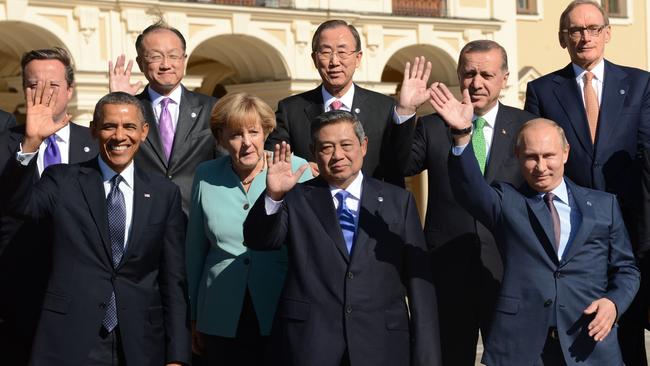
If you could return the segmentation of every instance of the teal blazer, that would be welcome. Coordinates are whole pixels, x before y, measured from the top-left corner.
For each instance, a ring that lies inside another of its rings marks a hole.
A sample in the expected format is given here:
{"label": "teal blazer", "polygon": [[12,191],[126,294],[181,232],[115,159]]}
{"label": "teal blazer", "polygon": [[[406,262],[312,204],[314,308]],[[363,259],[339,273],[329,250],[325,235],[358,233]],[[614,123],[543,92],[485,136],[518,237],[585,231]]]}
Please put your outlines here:
{"label": "teal blazer", "polygon": [[[246,289],[248,287],[258,321],[261,335],[269,335],[287,269],[287,257],[286,248],[276,251],[258,251],[247,249],[243,244],[243,223],[251,207],[265,189],[266,169],[257,175],[246,194],[239,178],[233,170],[230,155],[204,162],[198,166],[194,179],[186,241],[186,259],[192,320],[197,321],[197,330],[205,334],[235,338]],[[292,164],[294,170],[308,162],[293,155]],[[313,176],[308,168],[299,180],[306,181]]]}

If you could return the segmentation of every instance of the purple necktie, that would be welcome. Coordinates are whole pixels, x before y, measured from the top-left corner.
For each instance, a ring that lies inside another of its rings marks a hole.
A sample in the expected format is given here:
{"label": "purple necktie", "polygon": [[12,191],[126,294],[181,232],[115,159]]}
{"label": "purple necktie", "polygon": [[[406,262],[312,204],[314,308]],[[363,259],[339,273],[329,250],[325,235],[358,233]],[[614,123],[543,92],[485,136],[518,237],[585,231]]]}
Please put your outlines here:
{"label": "purple necktie", "polygon": [[56,135],[53,134],[47,138],[48,143],[46,148],[44,152],[44,168],[47,168],[48,166],[61,163],[61,156],[60,151],[56,142]]}
{"label": "purple necktie", "polygon": [[169,161],[173,144],[174,136],[174,131],[171,114],[168,108],[168,104],[174,102],[169,98],[164,98],[160,103],[161,107],[161,111],[159,119],[159,131],[163,146],[166,159]]}
{"label": "purple necktie", "polygon": [[546,204],[551,214],[552,221],[554,233],[555,250],[557,254],[559,250],[561,232],[561,225],[559,215],[555,206],[553,200],[555,196],[552,192],[548,192],[543,197]]}

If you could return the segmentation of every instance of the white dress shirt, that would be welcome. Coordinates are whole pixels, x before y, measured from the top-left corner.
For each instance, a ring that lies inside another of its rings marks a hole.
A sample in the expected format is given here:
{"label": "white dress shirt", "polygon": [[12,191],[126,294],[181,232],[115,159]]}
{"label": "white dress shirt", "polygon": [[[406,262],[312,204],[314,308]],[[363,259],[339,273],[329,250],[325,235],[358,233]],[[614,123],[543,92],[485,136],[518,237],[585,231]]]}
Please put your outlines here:
{"label": "white dress shirt", "polygon": [[172,118],[172,125],[175,133],[178,121],[179,113],[179,107],[181,100],[182,92],[182,88],[180,84],[167,96],[164,96],[158,93],[149,87],[147,89],[152,106],[156,120],[157,125],[159,121],[162,108],[161,105],[161,101],[165,98],[170,98],[173,102],[168,103],[167,107],[169,111]]}
{"label": "white dress shirt", "polygon": [[[594,75],[592,81],[592,85],[596,93],[599,105],[601,105],[603,84],[604,78],[604,60],[601,60],[591,71]],[[588,71],[580,67],[575,64],[572,64],[573,69],[576,76],[575,79],[576,80],[583,104],[584,107],[584,74]]]}
{"label": "white dress shirt", "polygon": [[354,97],[355,86],[352,84],[348,91],[340,98],[336,98],[329,93],[323,85],[321,88],[323,98],[324,112],[331,111],[331,103],[338,99],[338,100],[342,102],[343,104],[339,110],[344,110],[350,112],[351,110]]}

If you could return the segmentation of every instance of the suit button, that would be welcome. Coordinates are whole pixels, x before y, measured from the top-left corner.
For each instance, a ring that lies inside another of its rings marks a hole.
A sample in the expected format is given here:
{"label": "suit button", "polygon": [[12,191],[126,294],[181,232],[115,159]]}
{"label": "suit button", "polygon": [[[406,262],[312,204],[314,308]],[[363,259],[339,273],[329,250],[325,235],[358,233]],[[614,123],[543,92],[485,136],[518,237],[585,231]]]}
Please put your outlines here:
{"label": "suit button", "polygon": [[100,309],[104,310],[106,308],[106,304],[104,303],[99,303],[98,305]]}
{"label": "suit button", "polygon": [[350,280],[354,278],[354,275],[351,271],[347,273],[347,278]]}
{"label": "suit button", "polygon": [[349,314],[352,312],[352,307],[349,305],[347,305],[345,309],[345,311],[348,315]]}
{"label": "suit button", "polygon": [[556,271],[554,274],[555,278],[559,278],[558,279],[562,277],[563,277],[563,275],[560,271]]}
{"label": "suit button", "polygon": [[251,206],[247,203],[243,205],[243,209],[245,210],[248,210],[250,207]]}
{"label": "suit button", "polygon": [[544,306],[547,307],[551,305],[552,305],[553,301],[551,299],[547,299],[544,303]]}
{"label": "suit button", "polygon": [[168,178],[171,179],[172,179],[172,175],[168,175]]}
{"label": "suit button", "polygon": [[250,261],[250,260],[249,258],[245,258],[243,262],[245,266],[246,265],[249,265]]}

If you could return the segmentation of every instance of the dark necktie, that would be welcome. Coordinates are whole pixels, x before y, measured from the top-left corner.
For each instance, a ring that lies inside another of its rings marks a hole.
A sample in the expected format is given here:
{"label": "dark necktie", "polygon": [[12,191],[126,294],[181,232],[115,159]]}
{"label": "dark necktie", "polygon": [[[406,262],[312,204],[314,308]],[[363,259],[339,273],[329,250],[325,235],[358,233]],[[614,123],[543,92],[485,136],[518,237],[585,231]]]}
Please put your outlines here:
{"label": "dark necktie", "polygon": [[342,190],[334,194],[339,203],[337,214],[344,239],[349,253],[351,253],[354,241],[354,238],[356,230],[355,220],[353,212],[348,208],[346,203],[346,199],[350,194],[346,190]]}
{"label": "dark necktie", "polygon": [[[119,184],[124,179],[118,174],[111,179],[111,188],[106,200],[109,232],[109,237],[111,244],[113,269],[118,266],[122,258],[124,251],[124,243],[126,220],[126,211],[124,195],[119,188]],[[110,332],[118,325],[117,310],[115,292],[113,291],[107,305],[106,311],[102,325]]]}
{"label": "dark necktie", "polygon": [[164,98],[160,103],[161,107],[161,111],[159,119],[159,131],[164,150],[165,156],[168,162],[170,157],[172,149],[174,137],[174,131],[171,114],[168,108],[169,103],[174,103],[170,98]]}
{"label": "dark necktie", "polygon": [[61,163],[61,156],[60,151],[56,142],[56,135],[53,134],[47,138],[48,143],[46,148],[44,152],[44,158],[43,162],[44,164],[44,168],[47,168],[48,166]]}
{"label": "dark necktie", "polygon": [[555,252],[558,253],[560,244],[560,220],[559,215],[555,206],[553,200],[555,196],[552,192],[549,192],[544,195],[544,200],[551,214],[552,221],[553,225],[555,245]]}

